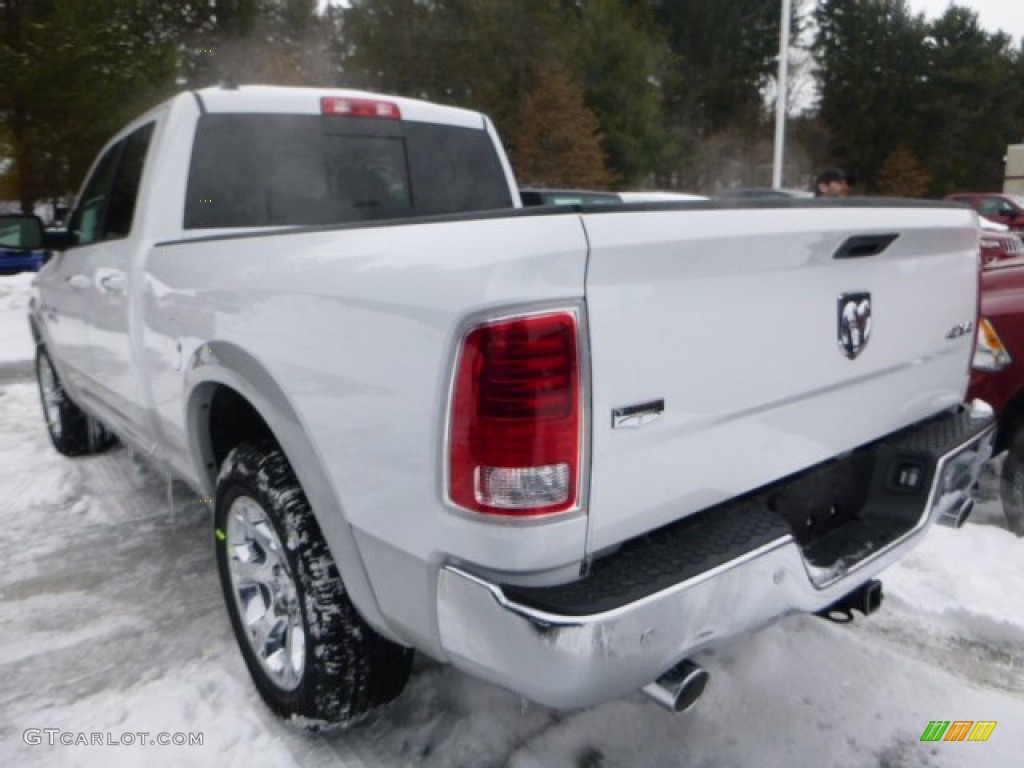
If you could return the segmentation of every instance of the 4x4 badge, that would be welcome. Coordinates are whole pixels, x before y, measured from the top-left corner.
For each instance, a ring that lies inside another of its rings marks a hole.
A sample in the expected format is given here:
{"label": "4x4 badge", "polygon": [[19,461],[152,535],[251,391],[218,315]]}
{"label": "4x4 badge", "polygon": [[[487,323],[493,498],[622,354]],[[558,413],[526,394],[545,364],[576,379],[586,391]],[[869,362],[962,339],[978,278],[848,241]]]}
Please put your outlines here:
{"label": "4x4 badge", "polygon": [[871,325],[871,297],[869,292],[861,293],[845,293],[840,295],[838,301],[838,345],[843,354],[851,360],[857,357],[866,346],[870,337]]}

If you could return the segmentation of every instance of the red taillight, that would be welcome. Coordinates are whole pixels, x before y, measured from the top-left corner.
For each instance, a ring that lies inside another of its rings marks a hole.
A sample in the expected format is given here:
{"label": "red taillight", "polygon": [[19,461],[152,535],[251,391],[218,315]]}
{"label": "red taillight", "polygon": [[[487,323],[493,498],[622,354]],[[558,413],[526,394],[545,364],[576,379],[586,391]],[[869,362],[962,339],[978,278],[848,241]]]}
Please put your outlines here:
{"label": "red taillight", "polygon": [[448,489],[451,500],[461,507],[483,513],[516,516],[546,515],[566,511],[577,505],[581,449],[581,388],[575,314],[563,312],[498,321],[477,327],[465,336],[456,370],[451,410]]}
{"label": "red taillight", "polygon": [[320,101],[321,105],[321,114],[326,115],[383,118],[392,119],[401,119],[401,113],[399,107],[391,102],[369,99],[341,97],[322,97]]}

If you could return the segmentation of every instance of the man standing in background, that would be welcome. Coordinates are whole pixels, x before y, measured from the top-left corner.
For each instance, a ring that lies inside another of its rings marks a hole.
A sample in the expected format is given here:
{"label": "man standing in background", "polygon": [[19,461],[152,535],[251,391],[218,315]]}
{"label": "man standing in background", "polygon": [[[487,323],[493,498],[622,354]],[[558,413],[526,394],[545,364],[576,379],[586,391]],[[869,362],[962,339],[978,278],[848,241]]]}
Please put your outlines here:
{"label": "man standing in background", "polygon": [[850,186],[855,183],[855,179],[844,171],[836,168],[831,168],[821,172],[816,179],[814,192],[816,197],[844,197],[849,194]]}

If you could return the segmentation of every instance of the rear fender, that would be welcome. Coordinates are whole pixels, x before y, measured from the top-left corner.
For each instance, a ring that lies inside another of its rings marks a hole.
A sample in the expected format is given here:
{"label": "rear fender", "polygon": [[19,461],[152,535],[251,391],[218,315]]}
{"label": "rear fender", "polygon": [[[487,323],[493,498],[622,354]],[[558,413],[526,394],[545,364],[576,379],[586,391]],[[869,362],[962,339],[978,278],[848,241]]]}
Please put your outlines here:
{"label": "rear fender", "polygon": [[189,449],[204,496],[213,498],[219,468],[215,460],[211,437],[210,404],[218,387],[228,387],[245,400],[263,420],[288,459],[307,497],[352,601],[364,619],[377,631],[396,642],[403,642],[389,627],[379,607],[361,555],[339,499],[339,495],[333,487],[316,448],[312,443],[288,397],[270,373],[254,358],[237,346],[221,342],[211,342],[200,346],[189,363],[186,380],[188,395],[186,413]]}

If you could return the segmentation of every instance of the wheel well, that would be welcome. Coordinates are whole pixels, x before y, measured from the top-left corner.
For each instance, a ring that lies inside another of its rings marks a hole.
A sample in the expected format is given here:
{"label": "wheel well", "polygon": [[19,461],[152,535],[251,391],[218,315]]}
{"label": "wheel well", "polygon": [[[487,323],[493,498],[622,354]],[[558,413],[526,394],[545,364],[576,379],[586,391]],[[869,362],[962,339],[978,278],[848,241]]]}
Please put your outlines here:
{"label": "wheel well", "polygon": [[221,384],[208,393],[203,406],[208,412],[207,432],[209,441],[209,460],[213,465],[208,467],[215,473],[231,450],[239,444],[274,437],[268,425],[252,405],[236,391]]}

